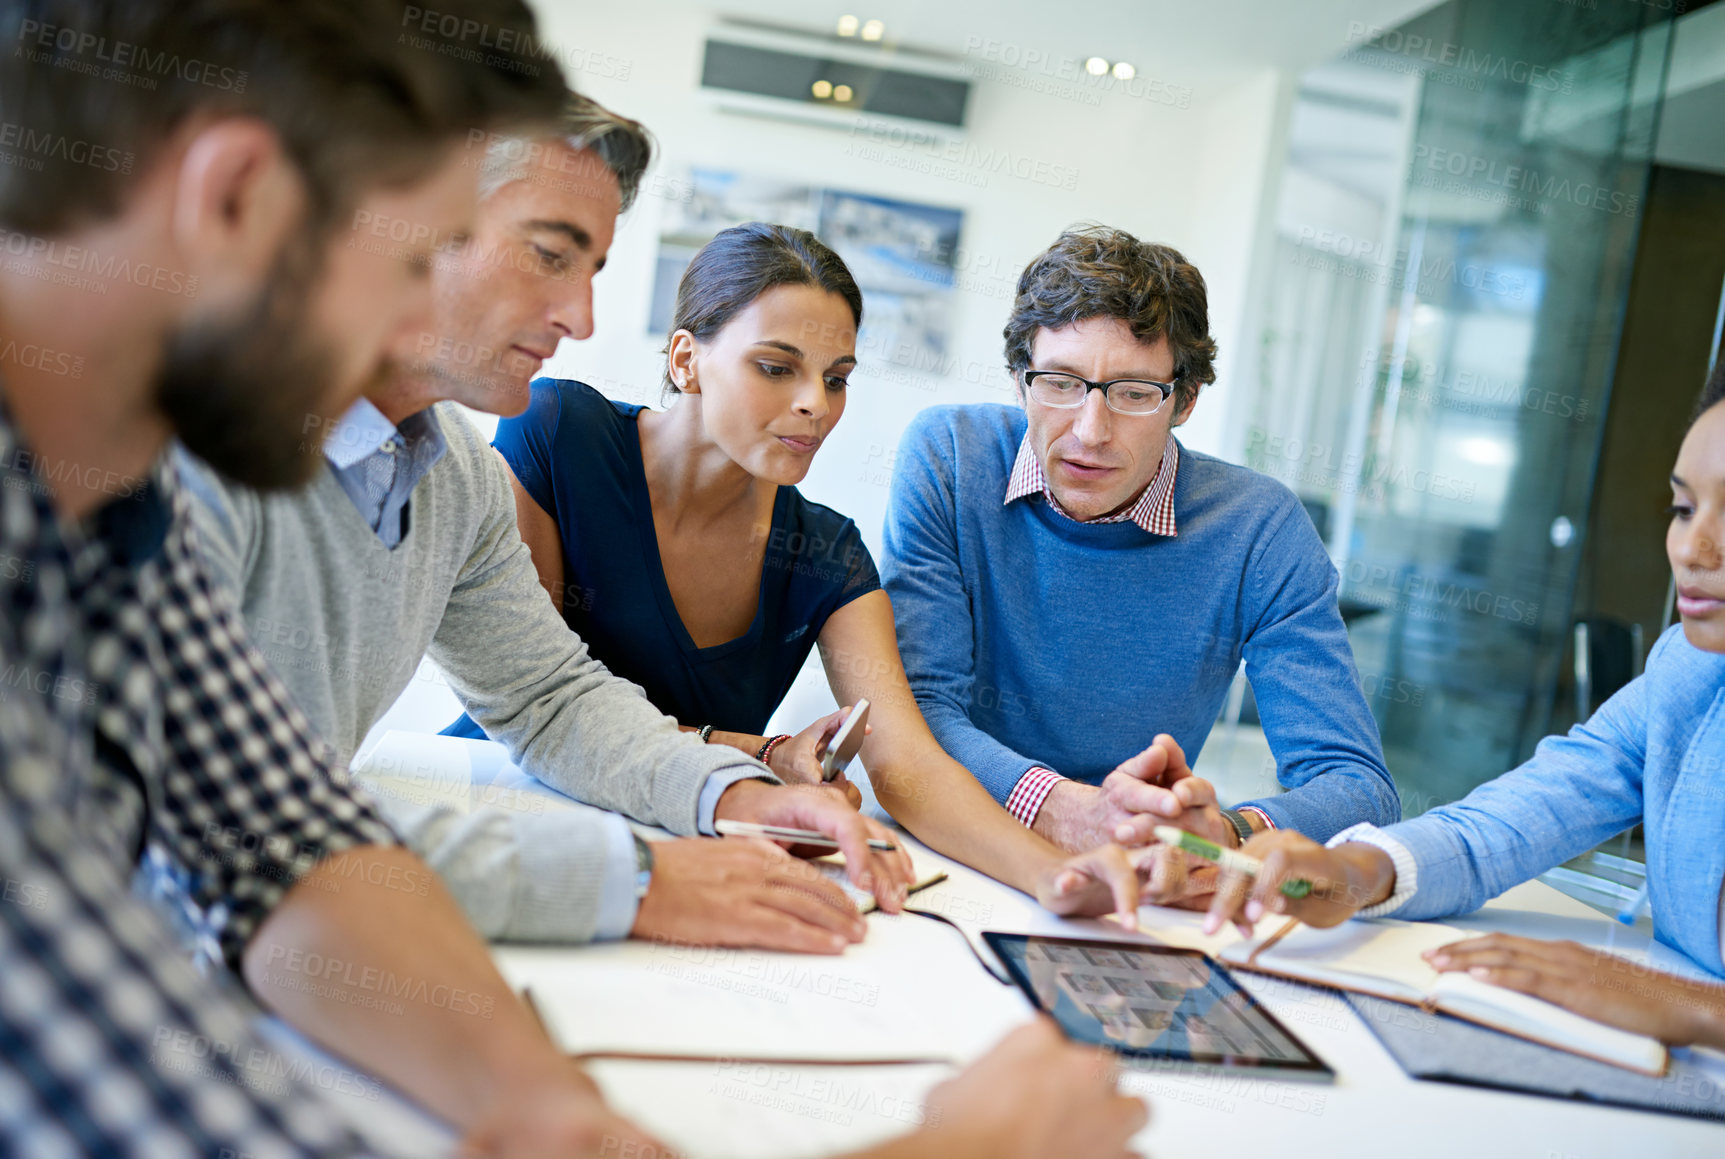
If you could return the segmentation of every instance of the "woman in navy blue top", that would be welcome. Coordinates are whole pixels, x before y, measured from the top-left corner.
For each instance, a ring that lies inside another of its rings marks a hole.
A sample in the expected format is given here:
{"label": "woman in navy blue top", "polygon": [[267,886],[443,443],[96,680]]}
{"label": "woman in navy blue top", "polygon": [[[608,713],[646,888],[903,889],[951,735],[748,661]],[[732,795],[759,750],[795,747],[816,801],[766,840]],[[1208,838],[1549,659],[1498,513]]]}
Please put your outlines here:
{"label": "woman in navy blue top", "polygon": [[[578,381],[539,380],[526,413],[501,422],[495,443],[514,473],[518,523],[541,579],[568,623],[610,670],[641,685],[654,703],[690,730],[712,725],[710,740],[757,753],[786,782],[818,782],[820,748],[842,720],[843,709],[786,738],[760,735],[816,643],[839,702],[871,701],[871,728],[860,755],[882,806],[925,842],[1067,912],[1093,912],[1110,900],[1129,925],[1137,914],[1127,853],[1112,844],[1072,857],[1013,819],[965,768],[946,755],[925,725],[899,658],[891,605],[854,522],[795,490],[844,408],[863,300],[842,259],[806,231],[753,223],[723,231],[695,256],[680,282],[665,379],[677,402],[664,412],[610,401]],[[1144,760],[1171,765],[1179,759],[1153,746]],[[482,736],[465,717],[448,732]]]}
{"label": "woman in navy blue top", "polygon": [[807,499],[792,486],[769,488],[771,507],[759,537],[751,527],[723,552],[758,569],[758,590],[747,621],[731,618],[696,637],[686,625],[662,562],[653,501],[643,457],[642,426],[665,417],[634,404],[611,401],[580,381],[536,380],[526,413],[501,422],[494,444],[511,467],[520,489],[554,524],[564,567],[550,589],[568,624],[611,671],[641,686],[656,706],[689,727],[708,724],[744,739],[739,747],[759,751],[767,722],[788,691],[832,613],[881,586],[874,564],[853,520]]}

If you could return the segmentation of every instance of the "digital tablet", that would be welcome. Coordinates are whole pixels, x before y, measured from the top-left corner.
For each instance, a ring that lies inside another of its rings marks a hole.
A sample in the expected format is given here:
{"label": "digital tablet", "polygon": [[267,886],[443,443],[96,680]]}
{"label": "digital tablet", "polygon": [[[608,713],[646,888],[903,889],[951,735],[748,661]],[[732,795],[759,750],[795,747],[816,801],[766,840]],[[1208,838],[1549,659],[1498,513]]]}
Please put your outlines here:
{"label": "digital tablet", "polygon": [[984,931],[984,937],[1032,1003],[1055,1019],[1070,1040],[1101,1046],[1133,1059],[1154,1060],[1151,1066],[1195,1072],[1250,1070],[1266,1077],[1329,1082],[1334,1072],[1243,989],[1223,966],[1198,949]]}

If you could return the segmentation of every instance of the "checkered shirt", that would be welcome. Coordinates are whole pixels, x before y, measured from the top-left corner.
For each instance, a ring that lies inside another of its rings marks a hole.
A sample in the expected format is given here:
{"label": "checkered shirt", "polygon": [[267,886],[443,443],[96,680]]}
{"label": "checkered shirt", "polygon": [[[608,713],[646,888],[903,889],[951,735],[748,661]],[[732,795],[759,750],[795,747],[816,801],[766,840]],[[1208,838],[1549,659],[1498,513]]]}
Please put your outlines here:
{"label": "checkered shirt", "polygon": [[105,476],[113,499],[79,526],[59,518],[50,503],[53,481],[75,470],[86,483],[102,472],[39,460],[21,445],[8,415],[0,415],[0,1060],[0,1153],[39,1156],[96,1154],[167,1156],[340,1154],[355,1147],[345,1130],[299,1085],[246,1067],[266,1054],[248,1027],[248,1009],[198,973],[156,912],[128,884],[145,846],[170,869],[230,966],[288,889],[322,857],[345,848],[396,840],[367,801],[332,778],[324,746],[246,637],[238,610],[205,573],[170,466],[145,480]]}

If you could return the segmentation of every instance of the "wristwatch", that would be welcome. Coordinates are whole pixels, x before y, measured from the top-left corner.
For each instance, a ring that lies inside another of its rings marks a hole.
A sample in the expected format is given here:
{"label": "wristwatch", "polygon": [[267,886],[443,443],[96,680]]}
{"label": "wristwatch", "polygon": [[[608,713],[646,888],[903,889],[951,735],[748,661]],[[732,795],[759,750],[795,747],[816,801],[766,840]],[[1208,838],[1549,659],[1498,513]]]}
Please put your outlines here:
{"label": "wristwatch", "polygon": [[635,886],[635,897],[638,902],[644,898],[650,889],[654,864],[654,860],[651,845],[638,835],[630,833],[635,843],[636,863]]}
{"label": "wristwatch", "polygon": [[1221,814],[1233,827],[1237,836],[1237,844],[1242,846],[1255,836],[1255,831],[1242,813],[1236,810],[1224,808],[1220,810]]}

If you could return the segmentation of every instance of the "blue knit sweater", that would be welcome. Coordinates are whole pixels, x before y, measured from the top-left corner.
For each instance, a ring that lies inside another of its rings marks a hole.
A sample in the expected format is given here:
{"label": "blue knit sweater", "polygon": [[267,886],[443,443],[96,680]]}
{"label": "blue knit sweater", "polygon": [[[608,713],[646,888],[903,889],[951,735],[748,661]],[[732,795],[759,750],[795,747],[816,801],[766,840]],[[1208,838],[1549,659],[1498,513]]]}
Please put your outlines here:
{"label": "blue knit sweater", "polygon": [[1337,575],[1311,522],[1291,490],[1268,477],[1182,447],[1174,496],[1177,536],[1157,537],[1131,523],[1079,524],[1051,510],[1041,495],[1003,505],[1009,473],[1027,425],[1021,408],[989,405],[930,407],[913,420],[897,452],[884,539],[883,580],[893,602],[905,666],[924,715],[940,744],[1004,803],[1021,776],[1036,764],[1093,785],[1163,731],[1173,735],[1201,775],[1199,755],[1243,656],[1285,794],[1252,802],[1276,823],[1321,841],[1357,821],[1394,822],[1401,810],[1336,605]]}

